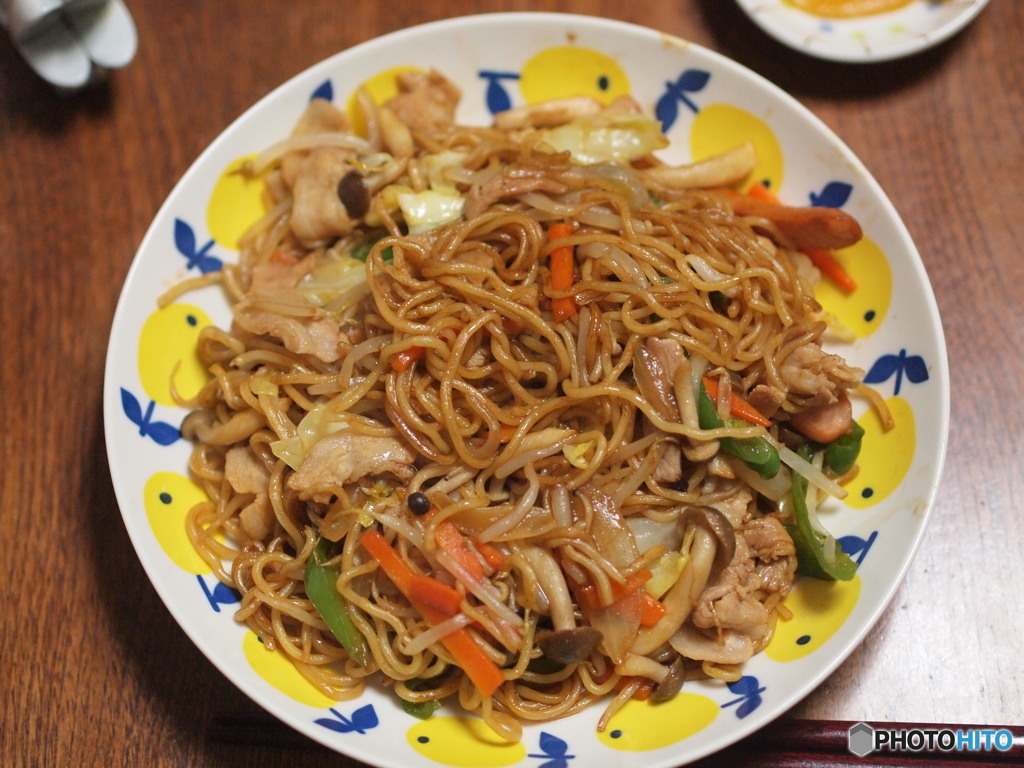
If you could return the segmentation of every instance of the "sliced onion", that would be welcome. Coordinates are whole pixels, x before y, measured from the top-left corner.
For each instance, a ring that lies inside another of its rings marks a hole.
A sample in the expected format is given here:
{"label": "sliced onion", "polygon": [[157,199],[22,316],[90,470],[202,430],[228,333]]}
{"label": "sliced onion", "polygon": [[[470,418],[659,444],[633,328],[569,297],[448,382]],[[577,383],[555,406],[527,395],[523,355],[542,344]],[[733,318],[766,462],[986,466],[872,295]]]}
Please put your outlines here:
{"label": "sliced onion", "polygon": [[685,658],[710,661],[721,664],[740,664],[748,660],[753,654],[753,645],[749,636],[730,629],[722,630],[719,634],[721,639],[717,640],[701,633],[687,622],[669,640],[670,646]]}
{"label": "sliced onion", "polygon": [[584,491],[591,502],[591,534],[599,553],[617,568],[626,568],[635,561],[640,554],[635,538],[619,512],[619,507],[614,498],[595,488],[589,487]]}
{"label": "sliced onion", "polygon": [[676,421],[679,411],[672,385],[667,371],[658,356],[646,345],[640,344],[634,350],[632,370],[637,387],[642,395],[654,408],[661,417],[667,421]]}
{"label": "sliced onion", "polygon": [[625,519],[626,525],[632,532],[641,553],[645,552],[654,547],[660,545],[669,551],[678,551],[682,543],[682,533],[675,521],[658,521],[639,515],[634,515]]}
{"label": "sliced onion", "polygon": [[605,229],[616,232],[622,230],[622,220],[620,216],[609,209],[601,207],[592,207],[579,212],[576,216],[577,221],[587,225]]}
{"label": "sliced onion", "polygon": [[635,208],[641,208],[648,204],[649,200],[647,189],[636,173],[631,167],[613,163],[602,163],[592,167],[592,172],[597,175],[613,182],[612,186],[626,195],[631,206]]}
{"label": "sliced onion", "polygon": [[602,647],[614,664],[622,663],[633,646],[640,630],[640,618],[642,607],[642,598],[639,590],[620,599],[608,606],[591,607],[585,605],[583,609],[590,624],[602,633]]}
{"label": "sliced onion", "polygon": [[563,217],[574,217],[577,211],[577,205],[553,199],[544,193],[538,192],[527,192],[517,196],[521,201],[534,209]]}
{"label": "sliced onion", "polygon": [[[498,458],[493,467],[493,474],[496,478],[503,479],[525,466],[559,452],[567,444],[577,436],[573,430],[552,427],[526,434],[518,445],[510,443]],[[506,453],[512,457],[506,459]]]}

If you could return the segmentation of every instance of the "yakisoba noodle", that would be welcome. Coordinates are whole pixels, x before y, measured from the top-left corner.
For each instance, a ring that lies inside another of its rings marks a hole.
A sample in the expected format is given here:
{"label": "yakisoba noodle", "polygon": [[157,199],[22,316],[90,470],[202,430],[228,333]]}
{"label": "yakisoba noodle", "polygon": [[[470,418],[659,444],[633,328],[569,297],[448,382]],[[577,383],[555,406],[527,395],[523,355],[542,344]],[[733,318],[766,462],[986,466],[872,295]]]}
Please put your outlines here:
{"label": "yakisoba noodle", "polygon": [[352,699],[370,685],[387,685],[419,716],[441,700],[480,714],[499,735],[518,739],[522,722],[565,717],[603,698],[606,720],[630,697],[672,698],[686,679],[708,675],[735,681],[742,663],[767,645],[798,566],[819,577],[850,578],[850,564],[812,514],[821,489],[841,495],[836,466],[824,447],[857,450],[847,391],[859,385],[859,373],[820,348],[827,327],[812,292],[819,273],[798,249],[846,245],[860,236],[856,223],[834,210],[789,208],[732,191],[753,169],[748,146],[694,165],[670,168],[655,157],[666,144],[658,126],[627,99],[609,107],[580,98],[513,110],[485,129],[454,124],[458,91],[439,74],[403,74],[398,96],[381,106],[360,93],[369,136],[352,136],[347,118],[326,102],[313,101],[292,136],[255,159],[249,171],[266,177],[268,213],[245,236],[239,264],[222,271],[235,316],[231,329],[205,329],[197,351],[212,375],[182,429],[196,443],[190,466],[212,499],[191,510],[188,534],[220,579],[242,593],[237,616],[330,698]]}

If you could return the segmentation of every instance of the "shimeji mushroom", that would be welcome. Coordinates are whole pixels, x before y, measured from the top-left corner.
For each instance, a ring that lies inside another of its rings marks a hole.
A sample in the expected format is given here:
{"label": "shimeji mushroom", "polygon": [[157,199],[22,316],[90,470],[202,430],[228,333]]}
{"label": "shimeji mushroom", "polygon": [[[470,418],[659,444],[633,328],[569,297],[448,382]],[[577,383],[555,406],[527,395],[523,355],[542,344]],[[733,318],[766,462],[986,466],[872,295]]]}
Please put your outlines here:
{"label": "shimeji mushroom", "polygon": [[522,553],[534,572],[537,582],[546,599],[553,626],[553,630],[542,630],[536,633],[537,644],[548,659],[563,664],[577,663],[589,657],[603,638],[602,633],[594,627],[577,627],[572,598],[560,567],[551,552],[538,546],[531,545],[523,548]]}
{"label": "shimeji mushroom", "polygon": [[682,657],[676,657],[675,661],[669,665],[662,664],[646,656],[630,653],[623,662],[615,667],[615,672],[625,677],[642,677],[652,680],[657,684],[650,697],[652,701],[659,702],[666,701],[674,697],[679,691],[684,681],[684,669]]}
{"label": "shimeji mushroom", "polygon": [[708,506],[688,506],[679,519],[679,524],[685,527],[692,523],[711,533],[714,538],[715,550],[713,559],[708,577],[715,575],[726,567],[732,560],[735,554],[736,544],[735,532],[729,520],[715,508]]}

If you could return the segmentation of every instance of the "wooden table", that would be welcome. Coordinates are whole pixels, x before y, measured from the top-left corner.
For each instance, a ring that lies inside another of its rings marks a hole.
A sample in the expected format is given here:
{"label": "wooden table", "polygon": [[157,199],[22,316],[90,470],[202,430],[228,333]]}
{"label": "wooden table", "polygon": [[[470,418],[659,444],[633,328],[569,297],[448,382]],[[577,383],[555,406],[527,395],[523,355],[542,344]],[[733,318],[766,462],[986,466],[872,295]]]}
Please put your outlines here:
{"label": "wooden table", "polygon": [[793,53],[759,32],[729,0],[676,0],[671,3],[624,3],[605,0],[345,3],[329,0],[256,4],[239,0],[191,0],[187,3],[130,2],[141,41],[135,61],[95,91],[59,96],[35,77],[6,39],[0,41],[0,312],[3,467],[0,509],[0,627],[0,765],[7,766],[322,766],[356,765],[301,738],[288,745],[239,745],[217,735],[224,718],[258,719],[261,712],[201,655],[174,622],[145,577],[121,521],[107,470],[101,412],[101,388],[107,337],[121,284],[140,240],[163,199],[200,151],[243,110],[275,86],[328,55],[377,35],[433,19],[473,12],[524,9],[562,10],[625,19],[674,33],[731,56],[785,88],[837,131],[868,166],[899,209],[926,263],[944,320],[951,366],[952,430],[937,508],[921,549],[889,609],[856,653],[786,718],[1024,725],[1021,591],[1024,586],[1024,300],[1022,177],[1024,173],[1024,70],[1018,52],[1024,30],[1024,3],[996,0],[958,38],[909,60],[868,66],[827,64]]}

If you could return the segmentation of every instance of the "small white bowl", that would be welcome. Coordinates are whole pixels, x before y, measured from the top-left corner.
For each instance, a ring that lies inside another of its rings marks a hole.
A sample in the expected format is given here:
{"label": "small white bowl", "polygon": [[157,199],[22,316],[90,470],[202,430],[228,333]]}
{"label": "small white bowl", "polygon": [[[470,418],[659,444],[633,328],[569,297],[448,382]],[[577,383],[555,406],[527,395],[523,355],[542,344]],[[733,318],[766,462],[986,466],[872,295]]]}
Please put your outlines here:
{"label": "small white bowl", "polygon": [[917,0],[898,10],[848,19],[834,19],[814,15],[797,8],[785,0],[736,0],[741,9],[765,32],[789,47],[818,58],[851,63],[879,62],[908,56],[940,44],[957,33],[973,20],[987,4],[989,0]]}

